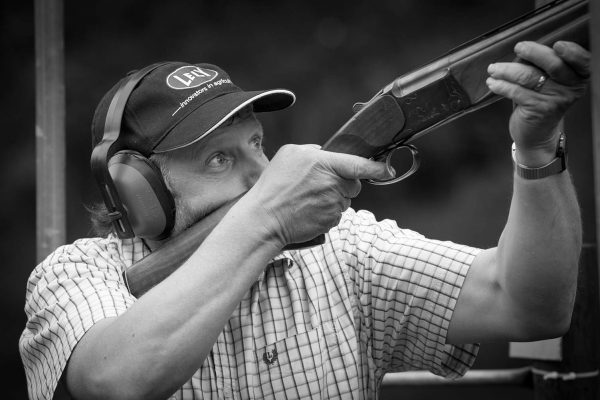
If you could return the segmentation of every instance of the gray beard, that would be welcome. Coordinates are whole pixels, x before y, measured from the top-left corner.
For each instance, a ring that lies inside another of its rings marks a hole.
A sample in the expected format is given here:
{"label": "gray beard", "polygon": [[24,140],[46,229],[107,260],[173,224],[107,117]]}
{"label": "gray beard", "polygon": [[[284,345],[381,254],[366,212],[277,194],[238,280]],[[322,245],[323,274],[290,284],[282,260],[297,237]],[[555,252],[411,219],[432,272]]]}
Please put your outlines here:
{"label": "gray beard", "polygon": [[172,237],[177,235],[205,217],[207,215],[214,210],[207,207],[203,207],[195,211],[192,211],[188,204],[183,201],[179,199],[175,199],[175,219],[174,226],[170,235]]}

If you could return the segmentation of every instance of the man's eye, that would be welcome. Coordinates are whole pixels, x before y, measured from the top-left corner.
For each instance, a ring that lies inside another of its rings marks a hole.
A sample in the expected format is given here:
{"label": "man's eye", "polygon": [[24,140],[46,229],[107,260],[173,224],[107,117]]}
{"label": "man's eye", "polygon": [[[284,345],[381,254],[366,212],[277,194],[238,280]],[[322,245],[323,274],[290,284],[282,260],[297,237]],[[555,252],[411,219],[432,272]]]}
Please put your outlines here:
{"label": "man's eye", "polygon": [[263,149],[262,142],[262,138],[258,136],[252,139],[251,144],[254,148],[258,150],[262,150]]}
{"label": "man's eye", "polygon": [[219,153],[210,158],[207,162],[207,165],[212,168],[220,168],[226,165],[229,161],[223,154]]}

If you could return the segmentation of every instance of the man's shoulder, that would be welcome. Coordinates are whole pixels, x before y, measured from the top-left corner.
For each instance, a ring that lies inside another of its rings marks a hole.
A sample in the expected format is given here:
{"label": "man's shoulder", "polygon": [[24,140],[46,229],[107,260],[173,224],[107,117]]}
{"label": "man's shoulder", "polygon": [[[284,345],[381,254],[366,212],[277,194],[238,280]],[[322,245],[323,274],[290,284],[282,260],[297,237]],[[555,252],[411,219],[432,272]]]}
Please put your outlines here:
{"label": "man's shoulder", "polygon": [[45,258],[44,262],[48,262],[68,256],[101,255],[108,252],[111,248],[120,248],[119,239],[112,236],[106,237],[98,237],[80,238],[68,244],[62,245],[57,248]]}
{"label": "man's shoulder", "polygon": [[114,265],[123,265],[132,260],[137,253],[142,253],[137,249],[141,246],[135,244],[140,241],[136,239],[130,239],[122,240],[112,234],[106,237],[97,237],[81,238],[67,244],[58,247],[37,265],[32,272],[32,276],[38,274],[42,274],[61,265],[88,264],[93,264],[99,267],[109,264]]}

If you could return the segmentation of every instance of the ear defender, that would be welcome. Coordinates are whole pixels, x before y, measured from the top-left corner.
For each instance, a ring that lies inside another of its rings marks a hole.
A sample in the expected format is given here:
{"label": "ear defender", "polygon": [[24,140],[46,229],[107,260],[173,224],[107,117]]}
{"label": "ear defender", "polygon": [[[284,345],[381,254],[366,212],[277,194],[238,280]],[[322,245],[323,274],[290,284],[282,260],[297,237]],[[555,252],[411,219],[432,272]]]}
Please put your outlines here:
{"label": "ear defender", "polygon": [[148,159],[137,152],[129,150],[121,150],[109,159],[108,169],[127,214],[132,229],[136,236],[144,238],[159,239],[165,238],[174,226],[174,201],[158,168]]}
{"label": "ear defender", "polygon": [[158,240],[166,238],[173,228],[175,217],[175,209],[173,197],[167,188],[159,169],[148,159],[138,152],[125,149],[119,140],[122,118],[128,98],[135,87],[143,77],[163,64],[156,64],[135,73],[121,84],[111,101],[106,118],[102,140],[94,147],[91,159],[91,168],[116,231],[120,238],[130,238],[136,236],[147,239]]}

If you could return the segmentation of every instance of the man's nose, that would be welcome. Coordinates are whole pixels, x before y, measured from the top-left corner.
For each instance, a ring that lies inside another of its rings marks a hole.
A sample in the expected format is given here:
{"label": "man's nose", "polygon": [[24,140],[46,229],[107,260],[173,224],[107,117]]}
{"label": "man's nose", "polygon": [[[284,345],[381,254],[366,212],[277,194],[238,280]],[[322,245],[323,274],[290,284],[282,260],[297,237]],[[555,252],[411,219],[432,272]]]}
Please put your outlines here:
{"label": "man's nose", "polygon": [[249,157],[247,165],[246,164],[245,178],[248,189],[252,187],[257,181],[268,164],[268,159],[263,155],[259,157]]}

